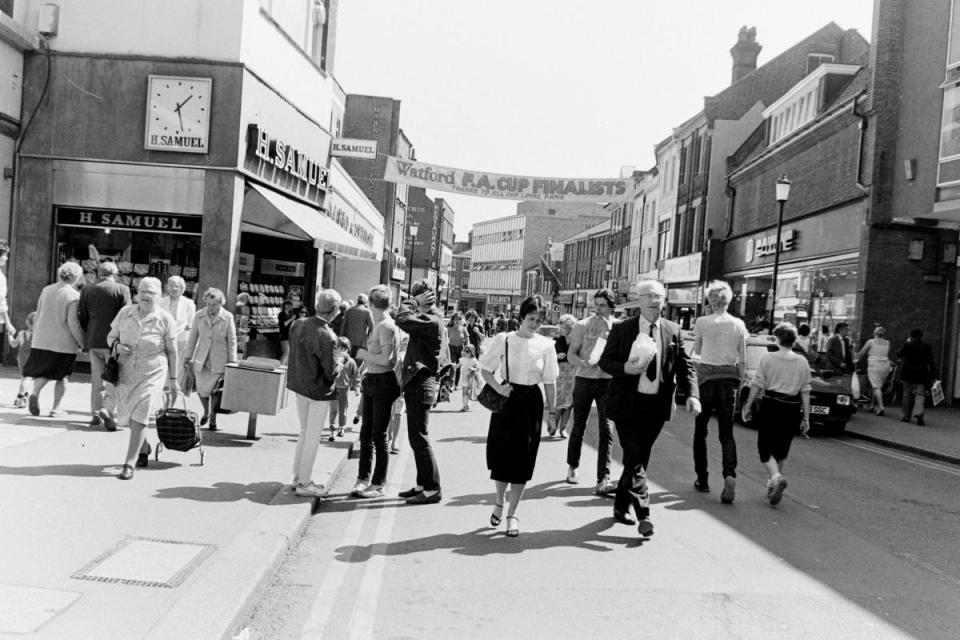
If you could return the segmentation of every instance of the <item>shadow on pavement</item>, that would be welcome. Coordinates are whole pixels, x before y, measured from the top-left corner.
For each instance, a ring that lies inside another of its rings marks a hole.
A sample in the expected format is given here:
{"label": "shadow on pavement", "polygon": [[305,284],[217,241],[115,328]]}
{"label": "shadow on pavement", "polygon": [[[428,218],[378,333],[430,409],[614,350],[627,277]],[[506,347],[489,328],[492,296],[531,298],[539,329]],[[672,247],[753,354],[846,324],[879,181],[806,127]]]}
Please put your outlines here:
{"label": "shadow on pavement", "polygon": [[436,442],[466,442],[474,444],[485,444],[487,440],[487,436],[457,436],[439,439]]}
{"label": "shadow on pavement", "polygon": [[158,489],[154,497],[165,499],[183,499],[207,502],[233,502],[243,500],[248,500],[255,503],[268,505],[284,484],[277,482],[262,482],[246,484],[229,482],[219,482],[207,487],[192,486],[164,488]]}
{"label": "shadow on pavement", "polygon": [[243,435],[219,431],[211,431],[207,429],[201,429],[203,445],[213,447],[239,447],[248,448],[253,446],[254,441],[246,439]]}
{"label": "shadow on pavement", "polygon": [[[368,561],[375,553],[386,556],[398,556],[440,550],[448,550],[458,554],[470,556],[484,556],[496,554],[516,554],[527,551],[566,547],[602,552],[608,552],[625,547],[629,548],[642,546],[645,540],[637,536],[634,528],[618,525],[610,518],[602,518],[575,529],[523,532],[523,519],[520,518],[520,537],[508,539],[502,526],[497,529],[484,527],[463,533],[443,533],[416,539],[392,541],[388,545],[380,544],[341,547],[336,550],[338,561],[355,563]],[[612,535],[604,532],[617,527],[627,535]]]}
{"label": "shadow on pavement", "polygon": [[[72,464],[18,467],[0,466],[0,475],[14,475],[38,477],[43,476],[99,477],[112,478],[118,475],[122,462],[116,464],[102,465]],[[149,472],[151,468],[159,470],[176,467],[177,465],[163,462],[157,463],[151,460],[150,465],[147,469],[136,469],[136,473]]]}

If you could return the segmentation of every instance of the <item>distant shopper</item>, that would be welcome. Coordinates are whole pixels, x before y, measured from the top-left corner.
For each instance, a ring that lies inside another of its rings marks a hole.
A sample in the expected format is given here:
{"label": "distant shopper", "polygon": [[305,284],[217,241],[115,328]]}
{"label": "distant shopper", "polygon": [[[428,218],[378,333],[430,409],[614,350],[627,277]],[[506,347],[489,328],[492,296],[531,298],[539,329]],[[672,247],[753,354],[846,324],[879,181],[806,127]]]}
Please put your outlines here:
{"label": "distant shopper", "polygon": [[459,312],[454,312],[449,321],[446,328],[451,362],[455,365],[454,382],[454,389],[458,388],[460,384],[461,372],[458,366],[464,345],[468,343],[467,329],[463,318]]}
{"label": "distant shopper", "polygon": [[811,328],[809,324],[803,323],[798,326],[798,337],[795,345],[795,349],[798,347],[803,350],[804,354],[810,357],[811,353],[812,340],[811,335]]}
{"label": "distant shopper", "polygon": [[250,321],[252,313],[249,293],[242,292],[237,295],[235,306],[235,310],[232,316],[235,327],[235,331],[237,338],[237,352],[239,357],[243,358],[247,356],[250,343],[255,337],[254,330],[250,325]]}
{"label": "distant shopper", "polygon": [[559,318],[558,325],[559,334],[554,340],[557,357],[559,372],[556,384],[556,396],[557,418],[556,422],[552,427],[548,427],[548,435],[566,439],[565,429],[572,414],[573,398],[577,366],[570,361],[568,355],[570,346],[569,337],[578,321],[572,314],[564,314]]}
{"label": "distant shopper", "polygon": [[336,354],[342,365],[340,373],[335,382],[336,395],[331,401],[329,426],[331,431],[327,441],[335,441],[335,436],[343,437],[347,419],[347,413],[349,406],[349,391],[356,391],[359,380],[359,368],[355,360],[349,355],[352,350],[350,340],[344,336],[340,336],[337,341]]}
{"label": "distant shopper", "polygon": [[163,395],[165,387],[178,394],[178,357],[176,345],[176,323],[172,316],[157,305],[162,293],[161,281],[152,277],[144,277],[138,288],[137,303],[125,306],[114,319],[107,340],[109,344],[118,343],[120,375],[117,387],[117,423],[129,427],[130,435],[126,457],[118,478],[126,481],[133,477],[135,458],[137,467],[146,467],[152,447],[147,440],[147,427],[158,411],[164,406]]}
{"label": "distant shopper", "polygon": [[109,431],[115,431],[116,394],[113,385],[104,382],[101,377],[110,354],[110,350],[107,339],[113,321],[119,311],[125,306],[131,304],[131,296],[129,287],[116,281],[118,269],[114,262],[102,262],[98,268],[99,280],[96,284],[83,287],[78,304],[78,319],[86,338],[85,348],[90,358],[91,388],[91,427],[102,426]]}
{"label": "distant shopper", "polygon": [[[7,334],[8,338],[16,335],[16,330],[10,318],[7,300],[7,280],[5,274],[0,269],[0,322],[3,326],[3,330]],[[6,241],[0,241],[0,267],[5,266],[8,262],[10,250],[9,246]]]}
{"label": "distant shopper", "polygon": [[721,501],[726,504],[732,504],[735,498],[737,453],[733,430],[733,420],[740,383],[744,379],[746,366],[746,345],[748,333],[743,321],[726,312],[733,295],[729,285],[722,281],[712,281],[706,291],[712,313],[697,319],[694,326],[694,341],[693,352],[700,355],[700,362],[697,366],[701,412],[696,416],[693,444],[693,453],[696,478],[694,485],[697,491],[709,492],[707,445],[708,426],[712,413],[717,417],[719,441],[721,445],[723,486]]}
{"label": "distant shopper", "polygon": [[782,476],[783,466],[796,433],[806,434],[809,429],[811,379],[809,363],[804,357],[792,350],[798,333],[791,323],[784,322],[777,325],[774,330],[779,346],[778,351],[765,354],[761,359],[752,381],[748,400],[743,410],[743,416],[746,421],[752,420],[754,403],[762,397],[756,419],[758,438],[757,444],[760,460],[766,467],[770,475],[767,485],[767,498],[771,505],[779,504],[788,481]]}
{"label": "distant shopper", "polygon": [[344,315],[350,307],[349,303],[346,301],[342,301],[338,306],[336,316],[331,321],[330,325],[335,334],[341,335],[344,321]]}
{"label": "distant shopper", "polygon": [[28,390],[32,384],[32,379],[24,375],[24,367],[29,357],[31,349],[31,342],[37,313],[35,311],[28,314],[25,321],[25,328],[21,330],[14,336],[8,336],[9,344],[14,348],[18,348],[17,359],[18,368],[21,378],[18,393],[14,406],[18,408],[26,407],[29,394]]}
{"label": "distant shopper", "polygon": [[[360,434],[360,458],[357,482],[351,494],[355,497],[370,498],[382,497],[389,463],[388,442],[388,429],[391,423],[391,414],[395,402],[400,396],[401,390],[396,370],[399,361],[400,332],[389,312],[392,300],[391,290],[385,285],[377,285],[370,290],[369,297],[374,324],[365,348],[356,353],[363,360],[366,371],[363,377],[361,401],[362,420]],[[395,445],[396,431],[392,437]]]}
{"label": "distant shopper", "polygon": [[816,349],[818,354],[825,354],[827,350],[827,346],[831,337],[830,327],[824,323],[820,329],[820,333],[817,341],[817,345]]}
{"label": "distant shopper", "polygon": [[360,293],[357,298],[356,304],[343,311],[343,319],[339,334],[349,340],[351,345],[349,356],[356,359],[358,350],[366,348],[368,338],[374,327],[373,315],[369,306],[368,294]]}
{"label": "distant shopper", "polygon": [[936,376],[936,368],[934,362],[933,353],[930,345],[923,341],[923,332],[919,329],[913,329],[910,334],[910,338],[899,351],[898,356],[901,361],[900,377],[903,389],[902,422],[910,422],[912,418],[916,418],[916,423],[921,426],[925,425],[924,416],[924,408],[926,393]]}
{"label": "distant shopper", "polygon": [[615,305],[613,292],[607,289],[599,289],[593,296],[595,314],[577,323],[569,335],[568,361],[577,367],[572,397],[573,424],[567,449],[567,469],[566,482],[573,484],[578,483],[577,472],[580,462],[583,440],[592,405],[596,404],[597,414],[598,437],[595,494],[609,496],[615,492],[617,485],[610,477],[613,438],[607,417],[607,396],[612,375],[600,369],[599,359],[613,324],[612,313]]}
{"label": "distant shopper", "polygon": [[225,374],[227,364],[238,361],[238,337],[235,320],[232,314],[223,308],[225,297],[222,290],[210,287],[204,292],[203,299],[205,307],[196,313],[191,323],[191,329],[186,346],[185,364],[192,367],[196,382],[196,389],[203,408],[202,425],[209,424],[209,430],[218,430],[217,418],[221,394],[217,392],[221,381]]}
{"label": "distant shopper", "polygon": [[866,368],[868,379],[872,389],[873,406],[872,411],[879,416],[884,415],[883,386],[891,369],[891,365],[889,356],[890,344],[885,337],[886,332],[883,327],[878,326],[874,330],[873,337],[866,342],[857,355],[857,361],[867,358]]}
{"label": "distant shopper", "polygon": [[289,333],[290,327],[297,318],[293,308],[293,303],[289,300],[284,300],[277,317],[278,323],[278,330],[281,349],[281,364],[286,364],[289,356]]}
{"label": "distant shopper", "polygon": [[312,482],[312,474],[320,439],[329,411],[329,401],[336,395],[335,382],[340,373],[342,365],[335,353],[337,337],[330,327],[330,321],[336,316],[341,299],[340,294],[333,289],[323,289],[317,295],[315,303],[316,316],[300,319],[291,326],[290,337],[291,349],[287,369],[287,388],[294,393],[300,425],[300,432],[293,462],[293,486],[295,495],[309,497],[322,497],[324,488]]}
{"label": "distant shopper", "polygon": [[167,294],[162,297],[159,302],[159,307],[171,314],[177,324],[177,345],[181,360],[185,359],[186,344],[190,334],[192,323],[197,311],[196,305],[192,299],[183,295],[186,289],[186,283],[181,276],[174,275],[168,278],[166,285]]}
{"label": "distant shopper", "polygon": [[475,356],[478,357],[481,351],[481,346],[486,336],[484,329],[480,322],[478,314],[473,310],[469,310],[466,315],[466,330],[469,343],[473,348]]}
{"label": "distant shopper", "polygon": [[83,277],[81,266],[74,262],[66,262],[57,269],[58,282],[44,287],[37,303],[37,315],[30,355],[24,367],[24,375],[34,379],[33,391],[28,400],[29,412],[36,417],[40,415],[39,394],[49,381],[55,381],[54,403],[49,415],[53,417],[62,416],[61,403],[65,393],[68,376],[72,373],[78,350],[82,348],[86,340],[77,312],[80,294],[77,289]]}
{"label": "distant shopper", "polygon": [[518,330],[520,325],[520,321],[516,312],[513,312],[510,316],[507,322],[507,331],[512,332]]}
{"label": "distant shopper", "polygon": [[457,366],[461,376],[463,405],[461,410],[465,412],[470,410],[470,401],[475,400],[483,385],[480,375],[479,363],[473,346],[468,344],[464,346],[460,361]]}
{"label": "distant shopper", "polygon": [[439,472],[428,434],[429,413],[437,394],[438,382],[436,377],[445,340],[445,332],[442,319],[435,305],[435,295],[429,280],[421,279],[411,285],[411,297],[402,302],[396,320],[396,325],[410,337],[402,368],[402,386],[406,409],[409,442],[414,455],[417,471],[416,485],[400,494],[408,504],[434,504],[442,500]]}
{"label": "distant shopper", "polygon": [[834,335],[828,340],[827,347],[827,358],[830,365],[834,370],[845,373],[851,373],[853,370],[853,354],[849,338],[847,337],[848,325],[842,322],[835,326]]}
{"label": "distant shopper", "polygon": [[508,399],[504,411],[491,413],[486,448],[487,465],[496,490],[494,509],[490,517],[491,526],[496,527],[501,523],[508,485],[510,489],[509,504],[506,516],[506,536],[519,536],[519,522],[516,512],[527,482],[532,478],[540,442],[545,406],[550,428],[554,428],[556,417],[556,382],[558,367],[553,341],[538,333],[545,314],[545,306],[539,296],[527,297],[520,305],[521,326],[517,331],[497,335],[480,360],[481,373],[486,383]]}

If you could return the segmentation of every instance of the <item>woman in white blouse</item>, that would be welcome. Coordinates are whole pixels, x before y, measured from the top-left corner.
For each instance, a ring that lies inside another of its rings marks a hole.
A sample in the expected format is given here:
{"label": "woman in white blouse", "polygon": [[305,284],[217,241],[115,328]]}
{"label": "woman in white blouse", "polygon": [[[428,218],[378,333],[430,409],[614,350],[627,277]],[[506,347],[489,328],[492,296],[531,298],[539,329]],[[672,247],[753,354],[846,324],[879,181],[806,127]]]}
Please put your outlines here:
{"label": "woman in white blouse", "polygon": [[[543,385],[548,411],[548,426],[555,430],[556,414],[556,381],[559,371],[553,340],[537,333],[546,310],[540,296],[526,298],[520,305],[521,326],[516,332],[498,333],[480,359],[481,374],[487,384],[509,399],[503,411],[491,414],[486,451],[487,464],[496,488],[495,507],[490,517],[491,526],[497,527],[502,519],[507,487],[511,488],[507,517],[507,536],[514,537],[520,535],[516,513],[526,483],[531,479],[536,461],[541,435],[544,401],[539,385]],[[499,371],[500,381],[494,376]]]}
{"label": "woman in white blouse", "polygon": [[166,311],[173,317],[176,323],[178,353],[182,362],[185,352],[185,346],[190,333],[191,324],[196,313],[196,307],[193,300],[183,295],[187,286],[183,278],[175,275],[168,278],[166,285],[167,294],[160,299],[157,306]]}

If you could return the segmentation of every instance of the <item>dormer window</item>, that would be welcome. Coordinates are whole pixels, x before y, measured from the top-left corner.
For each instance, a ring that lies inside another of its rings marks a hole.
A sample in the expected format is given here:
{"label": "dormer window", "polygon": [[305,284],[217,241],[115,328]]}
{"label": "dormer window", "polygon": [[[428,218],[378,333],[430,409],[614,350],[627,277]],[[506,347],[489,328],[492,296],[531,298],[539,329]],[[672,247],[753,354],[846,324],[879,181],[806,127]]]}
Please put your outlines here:
{"label": "dormer window", "polygon": [[812,54],[808,54],[807,61],[806,74],[810,74],[821,65],[827,63],[833,63],[836,57],[830,54],[818,53],[814,53]]}
{"label": "dormer window", "polygon": [[[818,116],[822,104],[832,99],[830,77],[854,76],[860,69],[858,65],[835,64],[828,62],[821,62],[815,70],[798,83],[763,112],[763,117],[769,121],[769,144],[776,143],[812,121]],[[832,58],[827,53],[820,57]]]}

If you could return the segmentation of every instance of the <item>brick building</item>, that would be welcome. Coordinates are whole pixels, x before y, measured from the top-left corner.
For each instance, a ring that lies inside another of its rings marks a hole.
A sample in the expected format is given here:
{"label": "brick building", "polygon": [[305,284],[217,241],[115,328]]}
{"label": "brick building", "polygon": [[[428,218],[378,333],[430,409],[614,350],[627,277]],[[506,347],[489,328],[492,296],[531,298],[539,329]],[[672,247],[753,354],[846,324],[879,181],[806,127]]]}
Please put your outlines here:
{"label": "brick building", "polygon": [[570,237],[563,241],[563,255],[561,279],[562,284],[557,301],[564,313],[571,313],[578,318],[583,318],[589,315],[592,292],[605,287],[608,274],[611,220],[609,218]]}

